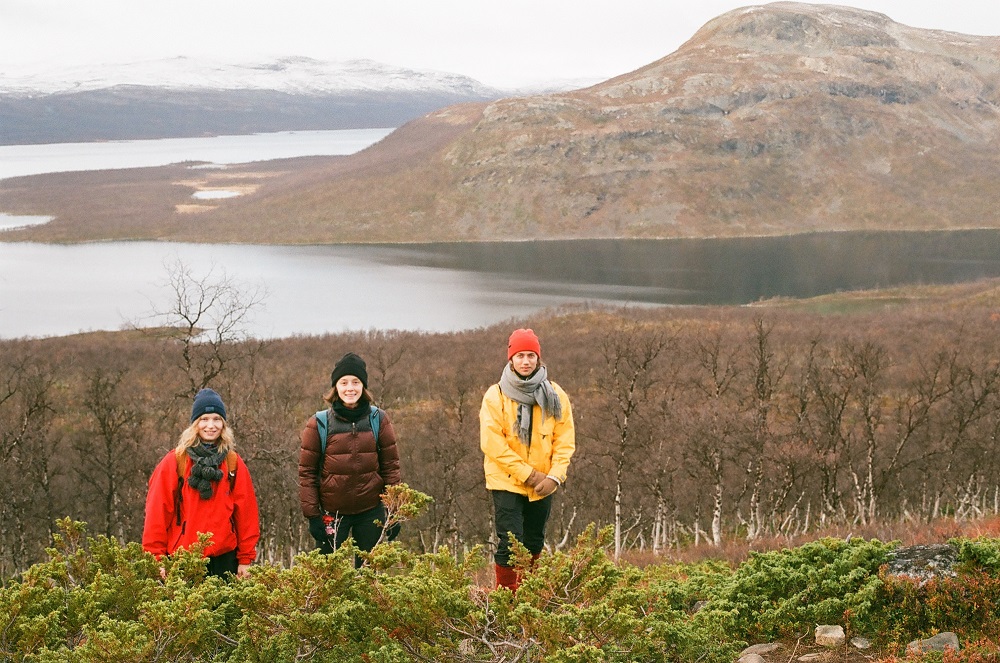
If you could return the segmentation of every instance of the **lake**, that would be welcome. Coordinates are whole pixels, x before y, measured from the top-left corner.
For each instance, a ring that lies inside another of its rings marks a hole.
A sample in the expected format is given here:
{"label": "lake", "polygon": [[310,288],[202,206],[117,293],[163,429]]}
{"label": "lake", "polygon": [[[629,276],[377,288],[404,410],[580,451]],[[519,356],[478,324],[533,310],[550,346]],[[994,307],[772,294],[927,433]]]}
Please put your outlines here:
{"label": "lake", "polygon": [[190,161],[202,161],[220,165],[305,156],[336,155],[352,154],[382,139],[394,129],[388,128],[354,130],[296,131],[230,136],[51,144],[16,145],[0,146],[0,179],[19,176],[56,172],[160,166]]}
{"label": "lake", "polygon": [[[267,288],[264,302],[247,329],[262,338],[370,329],[449,331],[474,328],[524,316],[549,307],[594,302],[616,305],[744,304],[775,296],[808,297],[836,291],[924,283],[953,283],[1000,276],[1000,230],[940,232],[822,233],[787,237],[697,240],[590,240],[398,246],[274,246],[125,242],[54,245],[34,243],[0,243],[0,338],[64,335],[86,330],[117,329],[130,322],[153,324],[150,312],[165,309],[172,299],[166,285],[169,265],[179,261],[210,281],[224,274],[248,289]],[[350,296],[351,307],[336,307],[337,294]]]}

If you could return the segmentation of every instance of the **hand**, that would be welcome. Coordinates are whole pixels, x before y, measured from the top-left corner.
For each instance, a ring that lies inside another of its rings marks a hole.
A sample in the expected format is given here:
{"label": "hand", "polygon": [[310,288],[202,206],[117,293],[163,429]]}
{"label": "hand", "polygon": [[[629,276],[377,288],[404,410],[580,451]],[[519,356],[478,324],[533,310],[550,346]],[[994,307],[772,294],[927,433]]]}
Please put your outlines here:
{"label": "hand", "polygon": [[309,517],[309,530],[312,537],[319,543],[325,542],[328,538],[322,516]]}
{"label": "hand", "polygon": [[166,568],[162,566],[159,568],[159,572],[161,579],[165,581],[167,577],[167,573]]}
{"label": "hand", "polygon": [[552,478],[545,476],[534,488],[535,492],[541,497],[545,497],[554,493],[558,486],[558,483]]}
{"label": "hand", "polygon": [[535,489],[537,488],[538,484],[546,478],[546,475],[533,469],[530,475],[524,482],[528,487]]}
{"label": "hand", "polygon": [[249,577],[249,572],[250,564],[239,564],[237,570],[237,574],[236,574],[238,578],[245,578]]}

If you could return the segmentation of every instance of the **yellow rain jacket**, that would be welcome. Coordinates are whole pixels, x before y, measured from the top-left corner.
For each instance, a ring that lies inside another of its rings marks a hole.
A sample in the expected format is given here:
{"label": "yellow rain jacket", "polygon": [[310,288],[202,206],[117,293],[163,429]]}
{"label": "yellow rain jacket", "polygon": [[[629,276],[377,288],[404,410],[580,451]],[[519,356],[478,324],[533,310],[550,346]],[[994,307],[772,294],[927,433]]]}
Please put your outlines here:
{"label": "yellow rain jacket", "polygon": [[562,417],[558,420],[549,415],[543,422],[540,406],[534,404],[530,445],[523,444],[518,437],[516,426],[518,403],[503,394],[498,384],[491,386],[484,396],[480,412],[481,448],[485,456],[484,463],[486,485],[489,490],[501,490],[528,496],[532,502],[542,498],[524,483],[533,469],[565,482],[570,461],[575,449],[575,430],[569,398],[560,386],[550,381],[561,402]]}

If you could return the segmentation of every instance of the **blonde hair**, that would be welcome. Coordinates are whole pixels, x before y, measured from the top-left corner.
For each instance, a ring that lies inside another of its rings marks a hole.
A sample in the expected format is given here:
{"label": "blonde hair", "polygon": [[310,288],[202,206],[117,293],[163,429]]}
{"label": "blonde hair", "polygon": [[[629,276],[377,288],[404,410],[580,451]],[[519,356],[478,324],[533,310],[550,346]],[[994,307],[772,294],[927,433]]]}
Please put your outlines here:
{"label": "blonde hair", "polygon": [[[179,457],[186,453],[188,449],[200,443],[201,441],[198,434],[198,421],[202,418],[200,417],[194,421],[181,434],[175,449],[175,454]],[[227,421],[223,418],[223,429],[217,447],[219,451],[227,453],[235,448],[235,439],[232,430]]]}

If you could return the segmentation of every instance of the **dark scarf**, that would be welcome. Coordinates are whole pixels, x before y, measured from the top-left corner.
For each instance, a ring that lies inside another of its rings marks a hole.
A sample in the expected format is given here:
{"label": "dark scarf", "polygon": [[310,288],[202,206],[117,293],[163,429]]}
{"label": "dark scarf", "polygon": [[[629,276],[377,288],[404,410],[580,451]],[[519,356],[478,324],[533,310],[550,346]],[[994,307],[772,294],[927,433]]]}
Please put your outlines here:
{"label": "dark scarf", "polygon": [[202,499],[210,499],[214,492],[214,484],[221,480],[223,472],[218,468],[228,453],[219,451],[215,445],[202,443],[188,448],[187,452],[193,463],[188,480],[188,485],[198,491]]}
{"label": "dark scarf", "polygon": [[536,403],[540,406],[543,418],[552,416],[558,419],[562,417],[561,401],[548,379],[545,366],[540,366],[531,376],[524,378],[515,372],[509,362],[504,369],[499,384],[502,393],[519,404],[516,423],[518,430],[518,438],[526,445],[530,444],[531,434],[531,419],[532,407]]}
{"label": "dark scarf", "polygon": [[367,418],[371,412],[370,403],[367,397],[362,396],[356,404],[354,408],[347,407],[339,398],[333,403],[332,408],[335,414],[342,419],[355,423]]}

